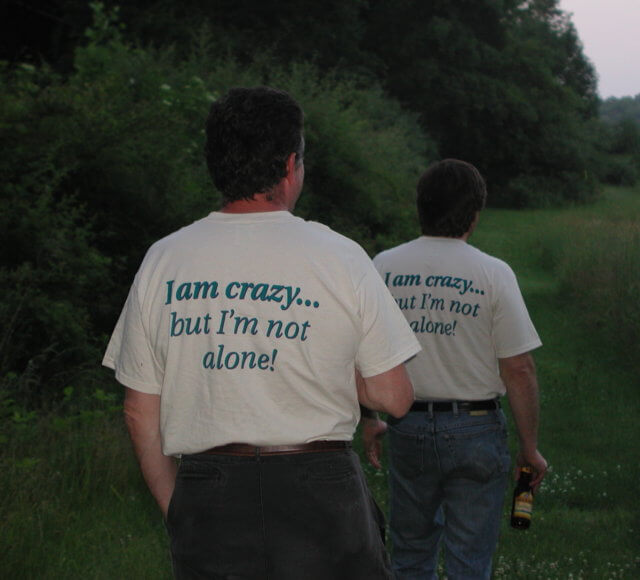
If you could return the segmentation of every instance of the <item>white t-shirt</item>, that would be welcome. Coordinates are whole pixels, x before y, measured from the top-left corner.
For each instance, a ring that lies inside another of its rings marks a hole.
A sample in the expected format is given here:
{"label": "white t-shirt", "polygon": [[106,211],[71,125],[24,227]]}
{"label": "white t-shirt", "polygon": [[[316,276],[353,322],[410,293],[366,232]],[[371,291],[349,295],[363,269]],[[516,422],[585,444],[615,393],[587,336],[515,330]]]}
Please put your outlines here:
{"label": "white t-shirt", "polygon": [[505,262],[480,251],[462,240],[453,238],[423,236],[375,256],[374,263],[422,345],[423,350],[406,365],[418,400],[481,400],[505,394],[505,387],[499,375],[498,360],[527,352],[540,346],[541,342],[528,314],[513,271]]}
{"label": "white t-shirt", "polygon": [[351,440],[359,417],[354,367],[365,377],[377,375],[403,363],[421,348],[364,250],[356,243],[322,225],[298,218],[285,211],[260,213],[232,214],[215,212],[155,243],[149,250],[137,274],[102,363],[115,370],[117,380],[134,390],[161,395],[161,430],[165,455],[192,453],[236,441],[260,445],[292,444],[324,439]]}

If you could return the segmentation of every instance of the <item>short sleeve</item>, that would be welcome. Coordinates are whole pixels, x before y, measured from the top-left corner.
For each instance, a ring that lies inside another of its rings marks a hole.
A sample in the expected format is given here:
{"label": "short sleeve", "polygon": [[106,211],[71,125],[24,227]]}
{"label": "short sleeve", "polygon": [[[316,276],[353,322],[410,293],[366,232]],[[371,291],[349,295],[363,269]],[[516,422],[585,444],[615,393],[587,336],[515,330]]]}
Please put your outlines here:
{"label": "short sleeve", "polygon": [[357,289],[362,325],[362,336],[356,356],[356,365],[363,377],[368,377],[383,373],[408,360],[420,351],[421,347],[409,325],[382,279],[371,262],[366,269]]}
{"label": "short sleeve", "polygon": [[506,264],[500,280],[496,285],[496,300],[494,306],[494,312],[492,333],[496,356],[500,358],[506,358],[524,353],[539,347],[542,343],[530,318],[515,275],[511,269]]}
{"label": "short sleeve", "polygon": [[161,394],[163,380],[163,373],[155,358],[151,344],[145,331],[138,295],[137,282],[134,282],[108,345],[102,364],[114,370],[116,379],[122,384],[135,390],[150,394]]}

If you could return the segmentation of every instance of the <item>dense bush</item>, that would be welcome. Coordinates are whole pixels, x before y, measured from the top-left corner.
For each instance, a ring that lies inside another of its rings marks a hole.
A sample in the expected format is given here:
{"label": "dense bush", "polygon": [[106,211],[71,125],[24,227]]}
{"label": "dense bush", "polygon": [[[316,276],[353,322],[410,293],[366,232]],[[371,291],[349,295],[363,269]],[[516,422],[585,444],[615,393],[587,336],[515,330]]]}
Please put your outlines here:
{"label": "dense bush", "polygon": [[640,160],[634,158],[629,156],[618,156],[610,155],[607,159],[602,172],[601,178],[604,182],[612,185],[625,186],[632,186],[637,182],[640,177]]}
{"label": "dense bush", "polygon": [[65,153],[64,116],[69,108],[55,96],[58,89],[56,78],[27,67],[8,78],[0,100],[1,121],[0,138],[3,154],[0,158],[0,281],[4,289],[0,310],[0,376],[26,399],[36,397],[43,377],[56,377],[60,381],[72,381],[96,352],[97,341],[89,322],[92,308],[100,312],[104,304],[93,298],[98,294],[108,294],[112,286],[109,276],[109,259],[95,249],[91,219],[75,188],[63,193],[63,185],[73,170],[72,164],[60,162]]}
{"label": "dense bush", "polygon": [[210,102],[231,86],[269,84],[291,91],[306,111],[306,186],[297,214],[323,222],[360,242],[371,252],[416,234],[412,195],[418,175],[432,149],[411,118],[379,91],[322,74],[310,65],[276,66],[267,55],[247,65],[217,55],[204,35],[194,46],[189,58],[178,62],[171,50],[134,47],[122,38],[116,15],[94,2],[95,24],[87,31],[88,43],[76,50],[74,74],[63,80],[46,67],[3,67],[0,95],[0,249],[2,260],[0,279],[6,289],[0,311],[0,374],[4,395],[31,405],[56,399],[66,385],[88,384],[88,377],[99,369],[101,355],[142,256],[153,241],[217,208],[220,200],[206,173],[202,152],[204,122]]}

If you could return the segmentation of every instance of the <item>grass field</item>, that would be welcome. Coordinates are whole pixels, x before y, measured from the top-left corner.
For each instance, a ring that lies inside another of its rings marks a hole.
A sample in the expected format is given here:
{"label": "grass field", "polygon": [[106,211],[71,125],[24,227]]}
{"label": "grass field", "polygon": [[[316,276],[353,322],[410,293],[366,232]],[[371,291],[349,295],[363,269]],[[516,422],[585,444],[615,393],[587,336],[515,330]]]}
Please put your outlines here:
{"label": "grass field", "polygon": [[[631,355],[638,352],[637,315],[640,298],[640,246],[639,242],[640,193],[618,189],[593,207],[559,211],[526,212],[515,216],[509,212],[492,212],[474,242],[482,249],[499,255],[512,264],[521,281],[523,291],[544,345],[535,353],[541,390],[541,418],[540,447],[552,468],[537,497],[533,527],[527,532],[513,531],[504,526],[495,566],[495,578],[640,578],[640,545],[636,494],[640,491],[639,451],[640,447],[640,381],[638,360]],[[620,285],[626,285],[624,298],[618,295]]]}
{"label": "grass field", "polygon": [[[640,214],[640,191],[615,189],[589,208],[516,212],[486,210],[472,244],[509,262],[516,272],[544,346],[535,352],[541,389],[542,422],[539,446],[552,468],[535,500],[533,524],[529,531],[510,530],[506,516],[495,563],[495,578],[607,579],[640,577],[639,481],[640,391],[638,345],[640,248],[637,219]],[[125,434],[116,399],[100,391],[90,401],[77,399],[70,391],[65,408],[55,415],[42,417],[20,411],[1,401],[0,455],[0,579],[170,579],[169,559],[162,521],[140,477]],[[386,473],[365,468],[377,500],[387,507]]]}

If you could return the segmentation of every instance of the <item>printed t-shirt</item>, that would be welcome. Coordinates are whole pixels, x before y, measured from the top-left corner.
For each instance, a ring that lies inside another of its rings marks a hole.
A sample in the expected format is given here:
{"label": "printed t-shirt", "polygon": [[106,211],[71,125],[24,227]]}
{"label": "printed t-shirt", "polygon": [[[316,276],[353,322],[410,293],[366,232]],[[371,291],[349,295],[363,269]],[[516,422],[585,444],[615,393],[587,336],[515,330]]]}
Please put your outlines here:
{"label": "printed t-shirt", "polygon": [[414,387],[417,400],[482,400],[504,395],[505,387],[499,375],[498,360],[527,352],[540,346],[541,342],[529,316],[514,273],[506,263],[479,250],[460,239],[423,236],[381,253],[374,258],[374,263],[424,349],[406,365]]}
{"label": "printed t-shirt", "polygon": [[260,445],[292,444],[324,439],[351,440],[359,417],[354,366],[366,377],[386,372],[414,355],[421,348],[364,250],[354,242],[320,224],[305,221],[285,211],[238,214],[215,212],[155,243],[144,258],[108,346],[103,364],[115,370],[117,381],[140,392],[161,395],[161,430],[164,454],[193,453],[234,441]]}

